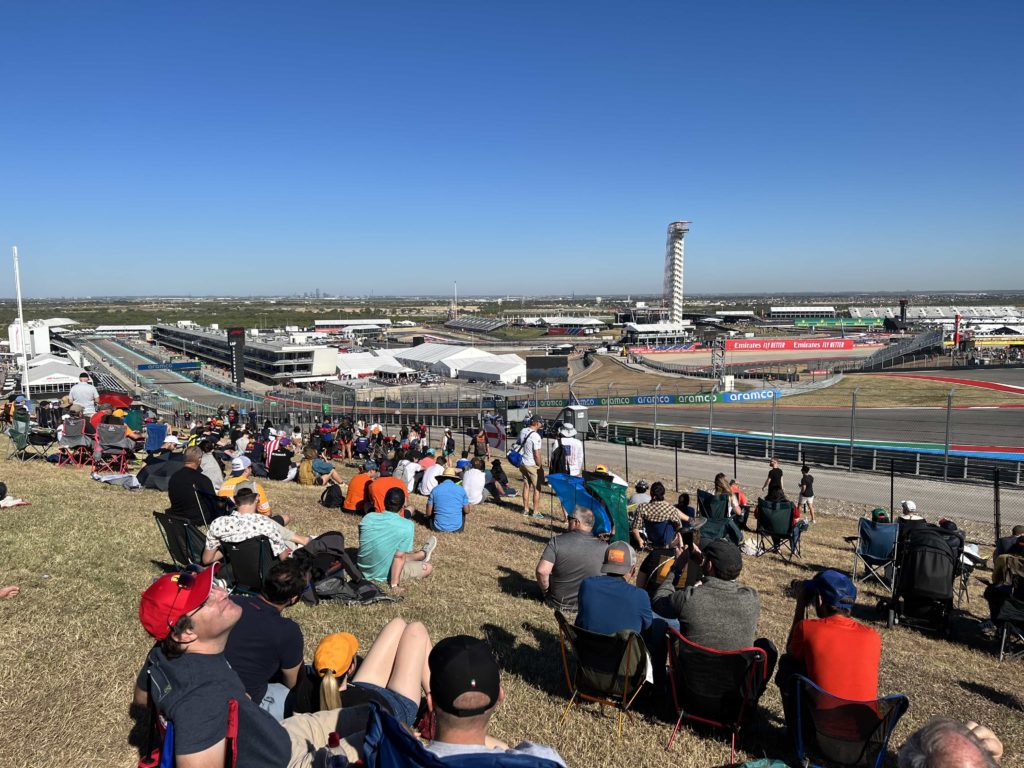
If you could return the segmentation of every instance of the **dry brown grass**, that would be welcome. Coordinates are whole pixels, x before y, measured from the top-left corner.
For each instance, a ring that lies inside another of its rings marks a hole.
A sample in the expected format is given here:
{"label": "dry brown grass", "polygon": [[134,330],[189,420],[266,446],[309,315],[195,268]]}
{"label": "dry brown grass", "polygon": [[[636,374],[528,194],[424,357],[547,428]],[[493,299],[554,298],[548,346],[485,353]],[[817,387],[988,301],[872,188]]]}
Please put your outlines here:
{"label": "dry brown grass", "polygon": [[[4,728],[1,766],[132,766],[138,754],[129,743],[129,702],[135,673],[150,645],[136,618],[138,595],[160,570],[153,562],[167,559],[150,513],[166,504],[164,495],[149,491],[132,493],[93,482],[85,471],[10,461],[0,471],[13,493],[32,500],[32,506],[3,511],[2,550],[6,556],[0,583],[21,583],[21,595],[0,603],[0,719]],[[351,630],[365,647],[392,616],[423,620],[435,639],[455,633],[488,634],[501,657],[507,700],[495,718],[493,732],[508,741],[528,738],[555,746],[571,765],[711,766],[726,763],[729,752],[727,739],[684,730],[671,755],[663,751],[671,725],[646,714],[626,726],[621,741],[614,737],[613,720],[589,710],[574,710],[563,727],[558,723],[566,698],[553,615],[536,600],[532,576],[538,555],[551,531],[539,522],[526,521],[514,510],[485,505],[474,512],[463,535],[444,535],[434,557],[436,576],[422,584],[413,584],[401,604],[358,608],[324,605],[289,612],[303,627],[308,658],[323,633]],[[1003,738],[1008,753],[1004,765],[1018,765],[1024,744],[1020,662],[998,666],[990,643],[977,636],[973,617],[956,622],[964,642],[951,643],[903,627],[889,631],[876,622],[883,636],[882,692],[906,692],[913,703],[895,735],[896,745],[932,715],[943,714],[985,722]],[[775,558],[747,559],[743,580],[759,589],[762,599],[761,633],[782,645],[793,608],[784,586],[826,564],[848,570],[851,559],[841,537],[853,530],[852,520],[826,516],[805,536],[803,564],[787,565]],[[318,491],[280,483],[267,483],[275,508],[291,513],[297,530],[310,533],[339,528],[356,544],[357,520],[318,507]],[[784,756],[778,694],[770,685],[756,724],[743,742],[749,756]],[[969,609],[975,618],[985,613],[979,582],[973,581]],[[861,601],[868,620],[874,598],[866,594]]]}
{"label": "dry brown grass", "polygon": [[[786,405],[850,407],[853,390],[858,389],[858,407],[945,407],[951,384],[926,380],[867,374],[863,375],[848,375],[831,387],[801,395],[789,396],[782,402]],[[953,406],[999,405],[1006,404],[1024,405],[1024,395],[971,386],[955,386]]]}

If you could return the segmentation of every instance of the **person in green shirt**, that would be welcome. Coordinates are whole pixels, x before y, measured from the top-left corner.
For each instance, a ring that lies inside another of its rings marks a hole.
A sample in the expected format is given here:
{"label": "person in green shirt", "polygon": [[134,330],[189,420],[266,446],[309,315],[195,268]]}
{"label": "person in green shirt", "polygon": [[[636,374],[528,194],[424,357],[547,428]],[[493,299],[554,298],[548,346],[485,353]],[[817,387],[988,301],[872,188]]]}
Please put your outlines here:
{"label": "person in green shirt", "polygon": [[430,557],[437,544],[437,537],[431,536],[420,549],[414,551],[414,523],[401,515],[405,498],[400,488],[391,488],[385,496],[385,512],[370,511],[364,515],[359,526],[359,544],[357,563],[365,578],[375,581],[387,581],[393,592],[401,592],[400,582],[403,578],[420,579],[428,577],[432,572]]}

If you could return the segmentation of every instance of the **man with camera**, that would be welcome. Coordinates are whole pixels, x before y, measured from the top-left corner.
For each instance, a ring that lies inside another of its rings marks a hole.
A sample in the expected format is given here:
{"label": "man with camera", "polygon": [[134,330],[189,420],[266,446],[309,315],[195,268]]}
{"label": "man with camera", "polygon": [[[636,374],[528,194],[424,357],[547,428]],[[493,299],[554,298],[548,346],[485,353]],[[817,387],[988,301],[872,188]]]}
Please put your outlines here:
{"label": "man with camera", "polygon": [[[776,679],[783,701],[787,725],[792,730],[795,726],[795,674],[802,674],[829,693],[840,698],[863,701],[876,699],[881,645],[881,638],[877,631],[854,620],[850,615],[857,596],[856,586],[847,575],[835,570],[828,569],[820,572],[810,581],[795,580],[791,585],[791,592],[796,599],[795,611],[785,653],[779,661],[779,671]],[[806,618],[807,609],[813,606],[817,619]]]}

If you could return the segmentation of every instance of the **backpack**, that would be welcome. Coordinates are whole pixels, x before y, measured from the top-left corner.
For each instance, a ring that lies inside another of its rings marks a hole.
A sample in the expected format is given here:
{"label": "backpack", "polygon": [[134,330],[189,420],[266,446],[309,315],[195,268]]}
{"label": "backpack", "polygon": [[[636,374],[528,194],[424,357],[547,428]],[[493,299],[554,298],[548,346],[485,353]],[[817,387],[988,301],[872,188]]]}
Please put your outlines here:
{"label": "backpack", "polygon": [[328,531],[313,538],[305,545],[295,550],[292,556],[304,569],[310,571],[311,582],[316,582],[342,567],[350,567],[353,577],[362,578],[362,574],[355,567],[345,550],[345,542],[344,535],[337,531]]}
{"label": "backpack", "polygon": [[[313,587],[312,596],[315,601],[328,600],[338,602],[347,605],[367,605],[380,602],[396,602],[396,598],[384,593],[374,583],[364,579],[359,581],[346,580],[343,574],[328,577],[316,583]],[[307,599],[305,594],[302,599]]]}
{"label": "backpack", "polygon": [[560,438],[558,443],[551,455],[549,466],[549,474],[570,474],[568,460]]}
{"label": "backpack", "polygon": [[520,467],[523,461],[523,448],[535,431],[531,431],[522,441],[517,441],[507,453],[506,458],[512,466],[517,468]]}
{"label": "backpack", "polygon": [[341,509],[344,501],[344,496],[339,485],[333,484],[329,484],[322,493],[319,501],[320,505],[332,509]]}

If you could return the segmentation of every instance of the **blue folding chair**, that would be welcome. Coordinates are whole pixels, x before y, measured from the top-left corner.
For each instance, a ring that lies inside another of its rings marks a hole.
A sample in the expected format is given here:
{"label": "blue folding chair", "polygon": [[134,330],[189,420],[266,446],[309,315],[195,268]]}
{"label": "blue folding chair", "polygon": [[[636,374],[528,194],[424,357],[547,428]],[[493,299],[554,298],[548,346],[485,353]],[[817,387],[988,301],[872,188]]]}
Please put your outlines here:
{"label": "blue folding chair", "polygon": [[[845,537],[846,541],[853,544],[854,556],[852,579],[856,582],[873,578],[891,594],[893,587],[893,576],[897,553],[899,525],[895,523],[880,523],[862,517],[859,521],[858,537]],[[865,571],[858,576],[859,563],[864,565]]]}
{"label": "blue folding chair", "polygon": [[[896,724],[909,707],[909,700],[903,693],[869,701],[855,701],[840,698],[825,691],[803,675],[795,675],[796,714],[795,745],[800,765],[821,768],[825,765],[830,766],[881,768],[885,761],[888,743]],[[810,755],[815,755],[825,763],[813,762]]]}
{"label": "blue folding chair", "polygon": [[144,449],[147,453],[153,453],[159,450],[165,442],[168,430],[168,425],[164,423],[149,423],[146,427],[146,439]]}
{"label": "blue folding chair", "polygon": [[364,738],[364,761],[366,768],[559,768],[559,763],[535,756],[494,751],[453,756],[442,758],[433,754],[403,725],[389,714],[383,712],[376,703],[370,702],[370,714]]}

